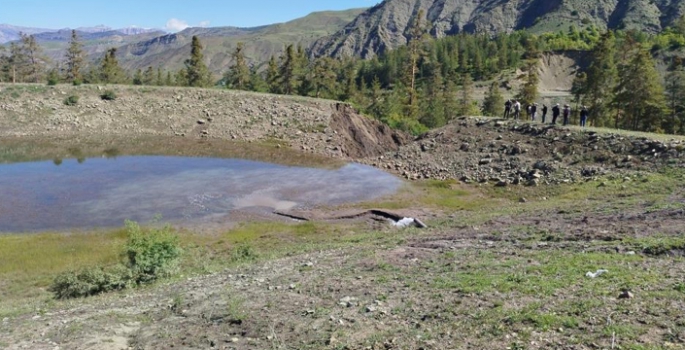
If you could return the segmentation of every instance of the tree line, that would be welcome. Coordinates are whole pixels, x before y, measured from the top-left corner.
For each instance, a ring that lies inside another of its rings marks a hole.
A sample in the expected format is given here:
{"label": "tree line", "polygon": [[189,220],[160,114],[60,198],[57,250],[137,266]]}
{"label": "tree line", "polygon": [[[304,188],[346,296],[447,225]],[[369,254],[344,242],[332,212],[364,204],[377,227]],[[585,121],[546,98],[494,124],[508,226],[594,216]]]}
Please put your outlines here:
{"label": "tree line", "polygon": [[[463,33],[439,39],[431,38],[423,14],[418,14],[407,32],[408,44],[368,60],[348,58],[311,57],[302,46],[288,45],[278,57],[273,56],[263,65],[250,64],[243,44],[239,43],[231,54],[232,62],[220,78],[212,76],[205,63],[199,38],[192,37],[190,55],[182,69],[174,72],[153,67],[128,73],[118,65],[116,48],[109,48],[96,65],[87,65],[82,46],[74,30],[63,61],[48,70],[49,62],[32,36],[22,35],[20,42],[9,44],[9,50],[0,53],[0,82],[32,82],[105,83],[204,87],[217,86],[233,89],[332,99],[351,102],[366,113],[394,127],[417,133],[443,125],[456,117],[466,115],[500,115],[504,104],[501,89],[510,87],[499,82],[504,73],[510,74],[519,69],[523,70],[522,85],[514,96],[524,104],[533,103],[538,97],[537,65],[542,52],[562,50],[588,51],[590,65],[576,76],[572,91],[576,105],[587,105],[591,111],[589,123],[593,125],[657,132],[685,133],[685,73],[682,59],[675,54],[685,46],[685,20],[681,20],[660,34],[651,36],[635,31],[601,31],[591,25],[581,29],[574,26],[558,32],[536,35],[523,31],[497,35]],[[491,82],[482,104],[478,104],[473,96],[475,83]],[[656,69],[656,57],[667,57],[669,69],[664,82]]]}

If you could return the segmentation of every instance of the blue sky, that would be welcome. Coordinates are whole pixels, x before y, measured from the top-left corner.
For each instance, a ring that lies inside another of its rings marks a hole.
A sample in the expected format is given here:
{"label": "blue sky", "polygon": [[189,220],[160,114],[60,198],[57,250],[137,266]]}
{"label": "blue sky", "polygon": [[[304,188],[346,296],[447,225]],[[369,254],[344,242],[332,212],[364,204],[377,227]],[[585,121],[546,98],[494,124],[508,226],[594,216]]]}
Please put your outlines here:
{"label": "blue sky", "polygon": [[165,0],[1,0],[0,23],[29,27],[50,28],[71,28],[104,25],[116,28],[133,26],[165,29],[171,31],[181,30],[185,26],[236,26],[247,27],[288,21],[315,11],[344,9],[373,6],[381,0]]}

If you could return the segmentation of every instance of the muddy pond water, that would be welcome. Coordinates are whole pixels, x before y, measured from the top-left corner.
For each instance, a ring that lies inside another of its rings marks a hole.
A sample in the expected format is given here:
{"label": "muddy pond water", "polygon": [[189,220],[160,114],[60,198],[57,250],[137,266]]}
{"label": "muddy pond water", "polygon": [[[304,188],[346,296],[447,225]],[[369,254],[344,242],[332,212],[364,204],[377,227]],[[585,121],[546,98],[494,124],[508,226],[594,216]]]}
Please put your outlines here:
{"label": "muddy pond water", "polygon": [[38,231],[121,227],[126,219],[144,223],[160,219],[165,222],[178,223],[189,222],[248,208],[260,208],[265,211],[282,210],[365,201],[391,194],[402,184],[398,178],[369,166],[352,163],[333,169],[281,165],[251,160],[199,157],[157,156],[120,156],[113,158],[85,158],[0,164],[0,232],[34,232]]}

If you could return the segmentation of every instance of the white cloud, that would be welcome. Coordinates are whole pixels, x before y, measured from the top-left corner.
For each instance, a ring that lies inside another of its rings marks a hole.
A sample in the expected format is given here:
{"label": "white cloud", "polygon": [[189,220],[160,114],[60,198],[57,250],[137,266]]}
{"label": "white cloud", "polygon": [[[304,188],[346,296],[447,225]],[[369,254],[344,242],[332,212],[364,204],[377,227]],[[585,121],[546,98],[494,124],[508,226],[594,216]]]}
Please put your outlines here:
{"label": "white cloud", "polygon": [[185,21],[174,18],[170,18],[167,22],[165,26],[165,29],[169,31],[176,32],[181,31],[189,27],[188,23]]}
{"label": "white cloud", "polygon": [[210,25],[210,21],[206,20],[205,21],[201,21],[198,26],[201,27],[208,27]]}

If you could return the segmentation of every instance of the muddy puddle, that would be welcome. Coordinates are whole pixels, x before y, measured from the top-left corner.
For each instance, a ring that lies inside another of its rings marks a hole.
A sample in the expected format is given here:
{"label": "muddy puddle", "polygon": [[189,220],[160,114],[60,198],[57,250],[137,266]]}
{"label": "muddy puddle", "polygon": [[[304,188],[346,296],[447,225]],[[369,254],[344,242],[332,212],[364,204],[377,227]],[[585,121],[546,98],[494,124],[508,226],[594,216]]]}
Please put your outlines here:
{"label": "muddy puddle", "polygon": [[401,181],[393,176],[368,166],[352,163],[333,168],[321,168],[281,165],[266,162],[236,159],[200,157],[158,156],[118,156],[114,157],[66,159],[0,164],[0,232],[22,232],[119,227],[128,219],[145,223],[155,220],[177,224],[188,223],[241,210],[280,211],[324,205],[335,205],[369,200],[391,194],[399,188]]}

